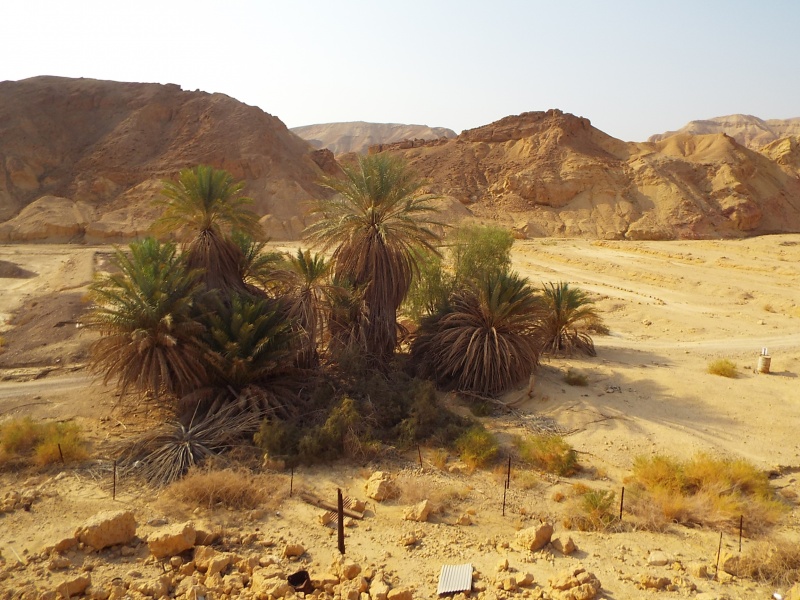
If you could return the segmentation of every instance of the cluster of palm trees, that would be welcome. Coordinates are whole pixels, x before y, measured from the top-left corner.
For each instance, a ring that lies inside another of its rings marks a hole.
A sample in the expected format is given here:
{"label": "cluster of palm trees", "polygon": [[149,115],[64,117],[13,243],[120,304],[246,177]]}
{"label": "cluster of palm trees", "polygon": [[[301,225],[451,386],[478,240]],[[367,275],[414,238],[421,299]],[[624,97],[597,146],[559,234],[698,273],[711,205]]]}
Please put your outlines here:
{"label": "cluster of palm trees", "polygon": [[[441,231],[431,197],[402,161],[384,154],[361,157],[356,164],[343,167],[343,175],[320,181],[334,196],[316,203],[312,210],[315,220],[304,237],[317,251],[298,249],[294,256],[269,251],[259,237],[258,216],[249,210],[242,183],[235,182],[228,172],[203,165],[181,171],[176,181],[164,183],[162,215],[154,225],[155,232],[172,235],[181,243],[148,238],[114,252],[112,272],[92,284],[92,324],[101,334],[93,349],[93,366],[109,380],[115,380],[123,392],[132,391],[173,403],[180,414],[211,414],[233,404],[288,420],[302,412],[301,392],[317,374],[355,356],[371,376],[405,368],[442,386],[490,395],[501,393],[530,375],[542,352],[560,353],[578,350],[593,354],[592,340],[575,326],[596,315],[587,295],[561,282],[536,290],[510,270],[507,247],[469,277],[453,277],[424,303],[427,315],[412,333],[397,323],[407,297],[426,260],[441,256]],[[457,255],[459,261],[480,263],[482,251]],[[398,358],[399,339],[410,343]],[[438,278],[445,267],[440,259]]]}

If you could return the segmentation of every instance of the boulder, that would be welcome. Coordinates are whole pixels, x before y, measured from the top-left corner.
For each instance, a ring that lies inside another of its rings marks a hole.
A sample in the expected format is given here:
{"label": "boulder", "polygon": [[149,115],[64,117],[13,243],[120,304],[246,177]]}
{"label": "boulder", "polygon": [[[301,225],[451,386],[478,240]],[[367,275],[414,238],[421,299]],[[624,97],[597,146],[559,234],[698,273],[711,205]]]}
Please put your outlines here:
{"label": "boulder", "polygon": [[648,565],[653,566],[665,566],[671,562],[671,558],[665,553],[661,551],[654,551],[649,554],[647,561]]}
{"label": "boulder", "polygon": [[599,580],[592,574],[587,572],[582,568],[574,568],[562,572],[548,581],[553,591],[552,595],[560,600],[590,600],[596,597],[601,587]]}
{"label": "boulder", "polygon": [[366,483],[366,495],[370,498],[380,502],[391,499],[396,498],[400,495],[400,491],[389,474],[382,471],[375,471]]}
{"label": "boulder", "polygon": [[171,587],[171,578],[167,575],[162,575],[159,577],[142,581],[135,581],[131,583],[129,589],[138,592],[144,596],[156,598],[167,598]]}
{"label": "boulder", "polygon": [[148,539],[148,546],[152,554],[157,558],[164,558],[173,556],[181,553],[194,547],[196,536],[194,525],[190,522],[182,524],[176,524],[150,535]]}
{"label": "boulder", "polygon": [[118,544],[126,544],[133,540],[136,534],[136,522],[132,511],[105,511],[98,514],[86,521],[75,533],[74,537],[79,541],[97,550]]}
{"label": "boulder", "polygon": [[525,549],[533,552],[542,548],[550,542],[554,530],[552,525],[548,523],[541,523],[540,525],[534,526],[517,532],[516,537],[517,543]]}
{"label": "boulder", "polygon": [[421,502],[407,509],[404,515],[404,519],[417,522],[426,522],[433,508],[431,503],[426,499]]}
{"label": "boulder", "polygon": [[300,544],[287,544],[284,549],[283,553],[283,557],[288,558],[297,558],[301,556],[305,553],[305,548]]}
{"label": "boulder", "polygon": [[560,536],[555,538],[551,539],[551,544],[553,548],[559,552],[564,555],[570,555],[577,549],[575,544],[571,537],[567,536]]}
{"label": "boulder", "polygon": [[376,578],[371,582],[369,590],[370,600],[387,600],[390,588],[382,578]]}
{"label": "boulder", "polygon": [[666,577],[659,577],[649,574],[641,575],[640,582],[641,587],[645,589],[650,589],[663,590],[671,583],[670,579]]}
{"label": "boulder", "polygon": [[405,588],[394,588],[388,592],[387,596],[387,600],[413,600],[413,593],[411,589]]}
{"label": "boulder", "polygon": [[81,595],[89,586],[91,582],[90,574],[81,574],[81,575],[69,577],[63,581],[57,586],[56,591],[59,594],[64,598],[70,598]]}

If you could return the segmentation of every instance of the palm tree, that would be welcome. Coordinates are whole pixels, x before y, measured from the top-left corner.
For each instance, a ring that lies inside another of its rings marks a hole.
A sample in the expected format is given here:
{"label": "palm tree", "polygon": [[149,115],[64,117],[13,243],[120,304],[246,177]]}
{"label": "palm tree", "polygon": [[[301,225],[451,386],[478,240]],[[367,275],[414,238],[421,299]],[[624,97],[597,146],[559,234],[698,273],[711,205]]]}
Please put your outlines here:
{"label": "palm tree", "polygon": [[256,286],[263,291],[274,287],[281,272],[280,265],[285,258],[284,253],[279,251],[266,251],[267,241],[257,241],[247,234],[240,231],[233,231],[231,239],[239,249],[241,254],[240,277],[247,286]]}
{"label": "palm tree", "polygon": [[411,357],[420,375],[434,378],[439,385],[454,387],[459,390],[491,395],[500,394],[527,377],[538,364],[541,342],[539,329],[542,312],[540,303],[526,280],[513,273],[496,273],[488,276],[480,284],[454,292],[448,307],[441,313],[423,321],[412,344]]}
{"label": "palm tree", "polygon": [[257,215],[245,208],[252,200],[241,195],[245,183],[235,182],[229,172],[204,165],[181,170],[176,182],[164,181],[163,197],[156,202],[164,207],[163,213],[155,223],[153,228],[160,233],[177,232],[180,238],[188,234],[192,236],[186,248],[189,269],[202,269],[204,281],[209,289],[246,291],[240,272],[241,250],[230,238],[232,231],[240,231],[254,237],[260,232]]}
{"label": "palm tree", "polygon": [[286,295],[290,298],[288,314],[303,331],[297,358],[298,367],[315,368],[319,363],[319,354],[318,347],[324,331],[326,320],[326,310],[330,305],[329,300],[334,287],[329,282],[331,265],[322,254],[311,254],[310,250],[302,250],[298,248],[296,255],[288,257],[288,269],[283,277]]}
{"label": "palm tree", "polygon": [[212,368],[211,380],[212,386],[196,396],[195,400],[211,395],[218,405],[207,408],[207,412],[214,412],[221,405],[237,400],[252,400],[251,405],[243,408],[277,411],[282,418],[290,415],[291,411],[279,398],[279,385],[273,385],[288,371],[294,351],[294,338],[292,322],[286,318],[285,308],[276,300],[245,295],[233,294],[228,304],[218,298],[216,309],[207,313],[207,344],[209,351],[207,359]]}
{"label": "palm tree", "polygon": [[118,271],[94,282],[91,286],[90,295],[95,304],[88,323],[100,332],[101,337],[91,346],[93,368],[105,374],[105,381],[116,378],[122,394],[134,386],[140,394],[181,396],[201,385],[206,373],[204,358],[205,347],[201,340],[203,328],[193,317],[202,287],[197,271],[187,270],[173,243],[160,243],[152,238],[130,244],[130,255],[117,248],[110,262]]}
{"label": "palm tree", "polygon": [[384,366],[394,353],[397,340],[397,310],[407,294],[417,268],[416,257],[423,250],[433,251],[438,237],[429,227],[437,224],[429,219],[434,210],[427,197],[420,194],[422,184],[400,159],[383,154],[360,156],[357,165],[343,167],[344,178],[325,177],[321,184],[337,193],[332,199],[318,202],[312,212],[321,218],[306,230],[306,237],[324,250],[334,249],[331,258],[335,276],[350,281],[355,288],[363,287],[368,318],[363,324],[366,355]]}
{"label": "palm tree", "polygon": [[578,325],[588,323],[599,318],[593,302],[584,291],[577,288],[570,288],[567,282],[543,284],[543,300],[546,312],[543,322],[543,328],[545,344],[544,352],[554,355],[569,355],[575,352],[581,352],[591,356],[596,355],[592,338],[587,332],[578,330]]}

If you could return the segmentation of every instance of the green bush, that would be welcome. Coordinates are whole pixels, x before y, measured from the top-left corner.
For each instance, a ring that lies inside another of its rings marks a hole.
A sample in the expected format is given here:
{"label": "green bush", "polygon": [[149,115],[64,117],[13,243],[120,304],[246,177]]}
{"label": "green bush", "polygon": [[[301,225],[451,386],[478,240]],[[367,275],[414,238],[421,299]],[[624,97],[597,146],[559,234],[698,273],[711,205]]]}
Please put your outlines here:
{"label": "green bush", "polygon": [[455,445],[461,459],[467,465],[472,468],[479,468],[484,467],[491,463],[496,457],[499,450],[499,446],[495,436],[479,425],[474,425],[466,431],[456,440]]}

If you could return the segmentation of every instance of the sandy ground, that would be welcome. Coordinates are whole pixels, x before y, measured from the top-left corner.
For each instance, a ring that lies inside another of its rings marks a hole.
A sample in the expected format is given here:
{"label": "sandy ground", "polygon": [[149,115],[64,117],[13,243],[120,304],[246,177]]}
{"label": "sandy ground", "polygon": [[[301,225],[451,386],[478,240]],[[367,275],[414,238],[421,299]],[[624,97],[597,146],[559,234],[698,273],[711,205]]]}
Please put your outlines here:
{"label": "sandy ground", "polygon": [[[549,551],[532,556],[513,547],[514,531],[544,518],[554,521],[559,534],[564,507],[551,499],[557,491],[567,491],[575,480],[618,492],[635,456],[659,452],[687,458],[699,450],[742,457],[776,473],[775,485],[800,493],[796,477],[800,464],[800,235],[783,235],[731,241],[641,242],[596,242],[580,240],[535,240],[516,242],[513,266],[534,283],[565,280],[593,293],[612,335],[596,337],[597,358],[545,360],[538,372],[532,398],[521,388],[504,398],[519,414],[487,419],[486,424],[500,433],[518,431],[528,418],[549,417],[566,433],[587,470],[573,480],[516,473],[508,494],[506,516],[501,516],[502,476],[492,473],[451,473],[434,468],[424,448],[425,469],[419,469],[416,455],[383,466],[406,477],[406,492],[398,502],[370,505],[369,517],[348,532],[348,557],[386,570],[397,583],[417,589],[416,598],[434,597],[439,566],[471,561],[491,588],[497,562],[506,557],[517,572],[530,571],[544,587],[549,576],[572,566],[583,566],[601,579],[604,599],[636,599],[646,594],[634,585],[643,573],[675,575],[668,567],[648,567],[648,553],[660,548],[684,564],[713,565],[720,533],[676,527],[666,534],[631,532],[618,534],[570,532],[580,551],[568,558]],[[336,552],[335,537],[318,523],[318,510],[290,497],[269,510],[241,513],[174,506],[123,480],[116,501],[111,501],[107,444],[148,426],[148,407],[123,408],[112,391],[84,370],[89,334],[79,326],[86,287],[110,248],[32,245],[0,247],[0,277],[0,306],[0,335],[4,340],[0,363],[0,420],[28,414],[36,418],[75,419],[92,432],[95,463],[84,469],[35,473],[0,473],[5,489],[39,489],[39,498],[30,510],[0,515],[0,551],[6,560],[17,555],[23,558],[69,533],[87,517],[108,507],[131,507],[142,525],[153,518],[188,519],[233,531],[257,531],[262,543],[300,542],[309,550],[300,562],[312,571],[325,571]],[[334,498],[337,486],[354,497],[364,498],[363,483],[376,465],[298,470],[294,483]],[[161,573],[159,565],[143,565],[144,547],[133,557],[108,556],[92,571],[96,586],[135,567],[145,576]],[[690,577],[707,597],[766,598],[775,590],[746,580],[726,584]],[[404,507],[427,494],[448,507],[427,524],[402,521]],[[23,571],[0,583],[0,591],[29,582],[55,585],[60,574]],[[709,360],[728,357],[738,366],[739,376],[730,380],[706,373]],[[570,368],[588,376],[588,387],[566,386],[562,376]],[[796,505],[778,531],[797,536],[800,520]],[[771,374],[757,374],[754,370],[763,346],[771,356]],[[455,519],[466,510],[474,511],[473,526],[455,526]],[[280,474],[275,480],[284,497],[289,475]],[[723,545],[731,550],[738,542],[726,532]],[[401,540],[414,533],[419,543],[406,547]],[[140,537],[153,528],[141,525]]]}

